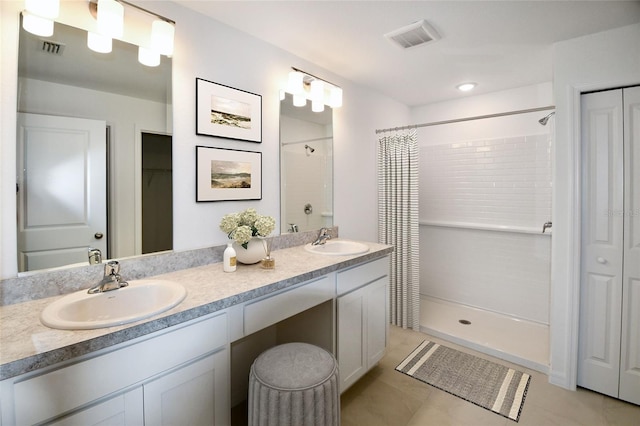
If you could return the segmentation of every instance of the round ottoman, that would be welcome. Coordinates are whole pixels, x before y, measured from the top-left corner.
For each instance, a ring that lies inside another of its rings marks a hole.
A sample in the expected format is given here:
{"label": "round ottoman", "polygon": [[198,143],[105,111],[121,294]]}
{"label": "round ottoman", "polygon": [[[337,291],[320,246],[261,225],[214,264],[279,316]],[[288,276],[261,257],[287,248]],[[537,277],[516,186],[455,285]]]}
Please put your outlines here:
{"label": "round ottoman", "polygon": [[339,383],[337,362],[332,354],[319,347],[305,343],[289,343],[270,348],[257,357],[250,369],[248,403],[248,425],[253,426],[279,426],[290,425],[300,426],[340,425]]}

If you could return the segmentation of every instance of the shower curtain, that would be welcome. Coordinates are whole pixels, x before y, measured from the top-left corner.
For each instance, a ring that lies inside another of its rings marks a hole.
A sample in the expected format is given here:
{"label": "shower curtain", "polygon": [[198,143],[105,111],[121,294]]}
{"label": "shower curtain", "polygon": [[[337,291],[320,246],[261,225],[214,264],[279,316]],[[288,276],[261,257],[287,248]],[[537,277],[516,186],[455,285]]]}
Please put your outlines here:
{"label": "shower curtain", "polygon": [[397,326],[419,330],[419,234],[418,211],[418,158],[417,131],[414,129],[408,132],[381,135],[378,142],[378,213],[379,243],[393,245],[395,249],[391,256],[390,303],[390,322]]}

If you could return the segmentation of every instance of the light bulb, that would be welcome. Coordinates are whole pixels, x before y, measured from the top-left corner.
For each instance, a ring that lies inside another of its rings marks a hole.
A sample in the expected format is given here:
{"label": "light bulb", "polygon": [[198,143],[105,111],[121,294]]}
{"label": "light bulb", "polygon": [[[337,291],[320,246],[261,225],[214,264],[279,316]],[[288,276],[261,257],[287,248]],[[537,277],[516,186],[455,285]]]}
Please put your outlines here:
{"label": "light bulb", "polygon": [[49,37],[53,35],[54,29],[54,23],[52,20],[35,15],[26,11],[23,11],[22,14],[23,19],[22,23],[23,29],[33,34],[44,37]]}
{"label": "light bulb", "polygon": [[315,112],[323,112],[324,110],[324,102],[320,101],[312,100],[312,111]]}
{"label": "light bulb", "polygon": [[171,56],[174,50],[174,40],[175,26],[168,22],[163,20],[156,20],[152,22],[151,37],[151,48],[157,52],[164,55]]}
{"label": "light bulb", "polygon": [[288,79],[287,91],[292,94],[297,95],[295,94],[300,94],[304,92],[304,87],[303,82],[304,74],[300,72],[296,71],[290,71]]}
{"label": "light bulb", "polygon": [[34,14],[42,18],[47,18],[53,20],[57,18],[59,14],[60,4],[59,0],[25,0],[25,9],[32,14]]}
{"label": "light bulb", "polygon": [[147,66],[152,67],[158,66],[160,63],[160,54],[153,50],[140,46],[138,54],[138,59],[140,63]]}
{"label": "light bulb", "polygon": [[310,84],[310,97],[314,102],[319,103],[324,103],[324,82],[320,80],[313,80]]}
{"label": "light bulb", "polygon": [[293,97],[293,105],[297,107],[302,107],[306,105],[306,97],[303,95],[298,94],[294,94]]}
{"label": "light bulb", "polygon": [[330,88],[330,93],[328,105],[333,108],[341,107],[342,105],[342,89],[334,86]]}
{"label": "light bulb", "polygon": [[97,19],[97,26],[99,34],[107,35],[113,38],[121,38],[123,34],[124,22],[124,6],[115,0],[98,0]]}
{"label": "light bulb", "polygon": [[110,53],[112,50],[112,38],[95,33],[91,32],[88,32],[87,39],[87,46],[92,50],[99,53]]}
{"label": "light bulb", "polygon": [[469,91],[476,87],[476,83],[468,82],[469,83],[464,83],[457,86],[456,86],[458,90],[465,92]]}

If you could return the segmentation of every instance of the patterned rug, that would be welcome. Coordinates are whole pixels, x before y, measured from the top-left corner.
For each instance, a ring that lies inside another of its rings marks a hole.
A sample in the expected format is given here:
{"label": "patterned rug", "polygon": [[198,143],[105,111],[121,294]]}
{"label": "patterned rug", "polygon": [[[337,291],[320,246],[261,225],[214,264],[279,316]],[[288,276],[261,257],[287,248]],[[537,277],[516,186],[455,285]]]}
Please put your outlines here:
{"label": "patterned rug", "polygon": [[429,341],[424,341],[396,367],[396,370],[472,403],[518,422],[530,381],[530,375],[484,359]]}

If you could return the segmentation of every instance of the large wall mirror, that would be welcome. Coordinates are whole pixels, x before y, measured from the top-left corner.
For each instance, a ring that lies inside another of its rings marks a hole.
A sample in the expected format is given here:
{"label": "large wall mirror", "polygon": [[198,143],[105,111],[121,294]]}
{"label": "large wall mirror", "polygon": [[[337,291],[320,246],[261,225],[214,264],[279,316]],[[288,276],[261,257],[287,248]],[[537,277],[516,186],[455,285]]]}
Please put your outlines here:
{"label": "large wall mirror", "polygon": [[103,55],[87,49],[87,31],[56,22],[53,36],[45,38],[21,30],[19,45],[17,149],[17,199],[18,263],[20,272],[56,267],[88,261],[88,249],[95,248],[101,250],[103,258],[119,258],[172,249],[172,154],[171,60],[163,55],[159,67],[147,67],[138,62],[138,47],[115,39],[112,52]]}
{"label": "large wall mirror", "polygon": [[304,107],[294,106],[292,97],[288,92],[280,104],[281,208],[281,233],[299,232],[333,226],[333,144],[332,109],[326,105],[323,112],[313,112],[309,101]]}

